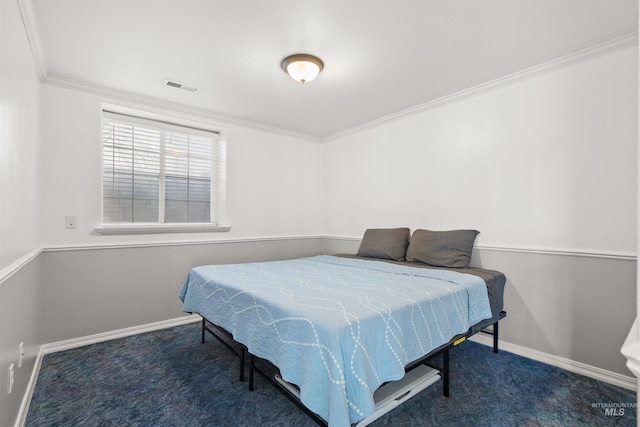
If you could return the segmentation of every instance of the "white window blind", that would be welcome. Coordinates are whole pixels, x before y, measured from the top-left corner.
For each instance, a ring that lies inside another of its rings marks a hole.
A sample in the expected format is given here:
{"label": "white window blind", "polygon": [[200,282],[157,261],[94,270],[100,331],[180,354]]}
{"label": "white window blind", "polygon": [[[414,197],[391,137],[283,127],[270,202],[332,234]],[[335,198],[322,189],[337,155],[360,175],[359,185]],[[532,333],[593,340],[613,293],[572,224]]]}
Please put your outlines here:
{"label": "white window blind", "polygon": [[178,224],[183,223],[214,224],[216,196],[213,191],[216,187],[215,179],[218,175],[216,168],[220,167],[217,147],[218,133],[104,111],[103,116],[103,224]]}

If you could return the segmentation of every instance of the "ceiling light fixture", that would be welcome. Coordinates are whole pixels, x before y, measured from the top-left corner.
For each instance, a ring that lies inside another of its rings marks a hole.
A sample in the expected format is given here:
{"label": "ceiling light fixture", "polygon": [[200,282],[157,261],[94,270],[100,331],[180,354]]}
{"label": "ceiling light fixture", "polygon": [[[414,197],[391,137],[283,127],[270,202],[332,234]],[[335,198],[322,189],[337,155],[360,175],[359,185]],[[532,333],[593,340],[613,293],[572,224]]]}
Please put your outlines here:
{"label": "ceiling light fixture", "polygon": [[322,60],[315,56],[307,54],[295,54],[284,58],[281,64],[282,69],[290,75],[295,80],[303,84],[311,81],[316,78],[319,73],[323,70],[324,64]]}

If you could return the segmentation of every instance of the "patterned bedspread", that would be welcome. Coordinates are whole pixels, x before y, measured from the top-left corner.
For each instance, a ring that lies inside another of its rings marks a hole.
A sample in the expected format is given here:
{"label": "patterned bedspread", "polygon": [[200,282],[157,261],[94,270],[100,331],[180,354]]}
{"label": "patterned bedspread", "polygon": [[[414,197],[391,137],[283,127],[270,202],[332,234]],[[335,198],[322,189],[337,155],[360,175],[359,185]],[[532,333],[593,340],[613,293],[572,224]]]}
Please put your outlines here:
{"label": "patterned bedspread", "polygon": [[468,330],[470,326],[491,316],[485,281],[478,277],[449,271],[415,268],[374,261],[326,256],[317,256],[293,260],[242,264],[201,266],[193,269],[180,293],[185,312],[196,312],[232,333],[235,340],[246,345],[252,354],[268,360],[278,367],[284,380],[299,386],[301,400],[309,408],[327,420],[330,426],[347,426],[369,415],[374,409],[373,393],[383,382],[402,379],[406,365]]}

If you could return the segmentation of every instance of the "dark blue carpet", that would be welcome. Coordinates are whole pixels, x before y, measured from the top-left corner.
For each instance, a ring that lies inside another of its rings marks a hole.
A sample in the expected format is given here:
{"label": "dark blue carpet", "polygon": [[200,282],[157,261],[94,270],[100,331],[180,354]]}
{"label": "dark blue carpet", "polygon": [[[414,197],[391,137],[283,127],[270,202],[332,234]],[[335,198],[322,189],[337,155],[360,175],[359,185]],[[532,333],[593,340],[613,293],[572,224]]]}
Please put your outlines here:
{"label": "dark blue carpet", "polygon": [[[238,380],[238,359],[225,347],[209,336],[205,344],[200,344],[200,325],[193,324],[106,342],[44,356],[26,422],[27,426],[310,426],[316,425],[298,408],[278,392],[262,377],[256,376],[256,391],[248,392],[246,383]],[[451,398],[443,397],[441,381],[379,419],[371,426],[636,426],[637,408],[626,408],[614,415],[592,404],[636,404],[636,393],[503,351],[497,355],[488,347],[471,342],[466,342],[451,350]]]}

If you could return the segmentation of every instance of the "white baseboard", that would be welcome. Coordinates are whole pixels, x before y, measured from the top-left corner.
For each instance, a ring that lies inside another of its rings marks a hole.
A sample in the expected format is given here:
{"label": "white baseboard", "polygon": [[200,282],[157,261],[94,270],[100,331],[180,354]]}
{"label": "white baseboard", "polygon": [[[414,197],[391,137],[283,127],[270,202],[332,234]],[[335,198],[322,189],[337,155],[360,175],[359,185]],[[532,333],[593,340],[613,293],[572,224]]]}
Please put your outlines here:
{"label": "white baseboard", "polygon": [[202,319],[200,315],[191,315],[128,328],[77,338],[43,345],[40,352],[47,354],[66,350],[120,338],[144,333],[183,325],[196,322]]}
{"label": "white baseboard", "polygon": [[23,427],[25,423],[31,401],[35,388],[42,361],[46,354],[67,350],[101,342],[144,333],[197,322],[202,319],[198,314],[191,315],[123,329],[53,343],[45,344],[40,347],[29,382],[18,413],[18,416],[15,423],[15,427]]}
{"label": "white baseboard", "polygon": [[31,401],[40,369],[42,361],[43,356],[42,351],[42,345],[39,351],[26,389],[19,409],[17,419],[16,417],[15,427],[23,427],[25,423]]}
{"label": "white baseboard", "polygon": [[[636,378],[620,374],[561,357],[507,342],[499,341],[499,349],[503,350],[531,359],[591,378],[634,391],[638,392],[638,383]],[[482,334],[476,334],[469,340],[485,345],[493,347],[493,337]]]}

